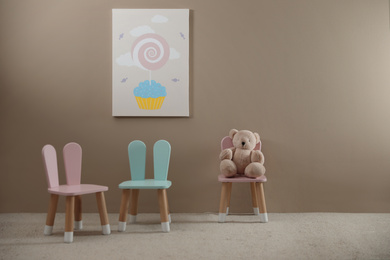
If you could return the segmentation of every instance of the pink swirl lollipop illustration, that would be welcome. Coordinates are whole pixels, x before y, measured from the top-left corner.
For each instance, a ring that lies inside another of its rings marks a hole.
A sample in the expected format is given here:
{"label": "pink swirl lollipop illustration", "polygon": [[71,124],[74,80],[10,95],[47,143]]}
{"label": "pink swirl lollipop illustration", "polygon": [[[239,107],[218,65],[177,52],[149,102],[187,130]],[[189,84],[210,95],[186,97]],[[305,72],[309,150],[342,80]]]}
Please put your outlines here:
{"label": "pink swirl lollipop illustration", "polygon": [[149,33],[141,36],[136,39],[132,46],[132,52],[131,50],[133,61],[140,67],[150,71],[159,69],[165,65],[169,58],[170,50],[169,46],[165,39],[159,35],[153,33]]}
{"label": "pink swirl lollipop illustration", "polygon": [[133,60],[137,66],[146,70],[149,70],[149,81],[147,80],[139,83],[138,87],[134,88],[133,93],[140,109],[153,110],[160,109],[167,94],[166,88],[156,81],[151,79],[151,72],[159,69],[165,65],[169,58],[170,54],[170,49],[166,40],[159,35],[152,33],[148,33],[137,38],[133,44],[131,52]]}

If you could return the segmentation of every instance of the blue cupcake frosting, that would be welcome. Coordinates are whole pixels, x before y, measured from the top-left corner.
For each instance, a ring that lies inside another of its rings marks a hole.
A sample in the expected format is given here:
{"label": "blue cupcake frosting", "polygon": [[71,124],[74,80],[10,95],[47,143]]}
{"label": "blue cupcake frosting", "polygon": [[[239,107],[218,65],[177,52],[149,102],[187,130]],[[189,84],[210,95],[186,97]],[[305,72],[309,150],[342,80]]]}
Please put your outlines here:
{"label": "blue cupcake frosting", "polygon": [[147,98],[153,98],[164,97],[167,95],[166,88],[159,83],[155,83],[157,82],[153,80],[152,79],[151,84],[149,80],[145,80],[144,82],[140,82],[138,87],[134,88],[133,92],[136,97]]}

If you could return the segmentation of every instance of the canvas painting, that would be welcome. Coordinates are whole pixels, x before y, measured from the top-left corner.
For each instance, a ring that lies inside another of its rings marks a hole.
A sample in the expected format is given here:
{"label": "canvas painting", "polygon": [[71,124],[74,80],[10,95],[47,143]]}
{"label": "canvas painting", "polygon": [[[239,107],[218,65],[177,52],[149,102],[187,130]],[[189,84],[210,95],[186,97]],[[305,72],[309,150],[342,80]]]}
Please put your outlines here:
{"label": "canvas painting", "polygon": [[189,9],[113,9],[112,53],[113,57],[112,66],[112,80],[113,116],[140,116],[144,117],[151,116],[189,116]]}

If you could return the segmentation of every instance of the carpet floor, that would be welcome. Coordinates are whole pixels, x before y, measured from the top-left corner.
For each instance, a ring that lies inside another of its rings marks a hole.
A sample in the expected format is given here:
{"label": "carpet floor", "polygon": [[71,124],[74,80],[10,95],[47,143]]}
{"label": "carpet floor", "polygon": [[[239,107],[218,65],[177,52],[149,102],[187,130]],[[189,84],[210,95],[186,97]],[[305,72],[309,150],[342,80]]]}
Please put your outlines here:
{"label": "carpet floor", "polygon": [[98,214],[83,214],[84,229],[74,233],[74,242],[70,244],[63,243],[64,214],[57,214],[52,236],[44,236],[43,232],[46,214],[21,213],[17,214],[0,214],[0,259],[140,259],[303,259],[390,259],[390,214],[319,213],[279,213],[269,214],[269,223],[260,223],[258,217],[253,215],[228,215],[225,223],[218,223],[218,215],[210,213],[198,214],[172,214],[171,232],[162,233],[158,214],[138,214],[137,224],[128,224],[125,232],[118,232],[118,214],[108,214],[112,231],[111,235],[101,235],[100,220]]}

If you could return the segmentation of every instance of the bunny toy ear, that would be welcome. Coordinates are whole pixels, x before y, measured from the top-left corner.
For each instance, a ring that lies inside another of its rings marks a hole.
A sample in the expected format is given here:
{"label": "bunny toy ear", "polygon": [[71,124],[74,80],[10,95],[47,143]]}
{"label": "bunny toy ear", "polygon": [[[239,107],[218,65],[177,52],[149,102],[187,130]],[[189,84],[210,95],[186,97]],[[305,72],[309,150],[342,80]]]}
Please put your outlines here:
{"label": "bunny toy ear", "polygon": [[232,140],[234,136],[234,135],[239,131],[235,129],[231,129],[229,132],[229,136]]}

